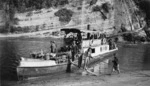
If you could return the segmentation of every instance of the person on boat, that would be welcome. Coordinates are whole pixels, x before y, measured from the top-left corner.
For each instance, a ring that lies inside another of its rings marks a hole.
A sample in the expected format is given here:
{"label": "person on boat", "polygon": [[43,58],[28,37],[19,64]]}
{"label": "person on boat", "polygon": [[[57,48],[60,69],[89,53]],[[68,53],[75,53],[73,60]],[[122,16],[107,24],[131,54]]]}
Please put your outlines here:
{"label": "person on boat", "polygon": [[48,53],[47,52],[44,59],[46,60],[50,60],[50,54]]}
{"label": "person on boat", "polygon": [[76,60],[75,59],[75,57],[78,51],[78,48],[76,44],[76,43],[75,39],[73,42],[71,51],[72,55],[72,61]]}
{"label": "person on boat", "polygon": [[116,58],[116,54],[114,54],[114,59],[112,60],[113,66],[111,74],[113,71],[117,71],[118,73],[119,74],[120,74],[119,61],[117,57]]}
{"label": "person on boat", "polygon": [[91,39],[90,38],[90,33],[87,33],[87,40]]}
{"label": "person on boat", "polygon": [[77,35],[77,45],[79,49],[81,49],[82,37],[82,36],[79,32]]}
{"label": "person on boat", "polygon": [[90,36],[90,39],[94,39],[94,37],[92,33]]}
{"label": "person on boat", "polygon": [[106,43],[106,38],[104,34],[102,37],[102,40],[101,45],[107,44]]}
{"label": "person on boat", "polygon": [[79,49],[78,58],[78,67],[81,68],[83,57],[83,49]]}
{"label": "person on boat", "polygon": [[97,39],[98,38],[96,32],[94,35],[94,39]]}
{"label": "person on boat", "polygon": [[33,52],[29,55],[31,55],[31,58],[37,58],[37,52],[33,51],[35,52]]}
{"label": "person on boat", "polygon": [[109,46],[109,50],[115,49],[116,48],[116,44],[114,40],[113,42],[113,39],[109,39],[108,42]]}
{"label": "person on boat", "polygon": [[42,49],[41,50],[39,55],[41,59],[44,59],[44,53]]}
{"label": "person on boat", "polygon": [[51,41],[50,50],[51,53],[56,53],[56,49],[57,47],[54,41]]}

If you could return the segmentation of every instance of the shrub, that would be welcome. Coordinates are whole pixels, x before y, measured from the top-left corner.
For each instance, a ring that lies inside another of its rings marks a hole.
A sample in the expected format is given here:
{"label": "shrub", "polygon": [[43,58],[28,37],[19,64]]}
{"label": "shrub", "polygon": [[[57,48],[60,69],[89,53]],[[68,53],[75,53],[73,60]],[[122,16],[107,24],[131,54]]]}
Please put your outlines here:
{"label": "shrub", "polygon": [[64,22],[69,22],[70,21],[73,14],[73,11],[69,10],[65,8],[59,10],[55,13],[56,14],[54,15],[59,17],[59,21]]}

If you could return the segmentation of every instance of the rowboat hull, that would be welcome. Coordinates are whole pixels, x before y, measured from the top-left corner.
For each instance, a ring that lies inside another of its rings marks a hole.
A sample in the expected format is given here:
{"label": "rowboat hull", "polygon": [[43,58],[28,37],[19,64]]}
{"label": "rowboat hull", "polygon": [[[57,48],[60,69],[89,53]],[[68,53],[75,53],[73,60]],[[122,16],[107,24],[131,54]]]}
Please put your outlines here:
{"label": "rowboat hull", "polygon": [[18,76],[29,77],[40,76],[54,73],[66,70],[67,64],[62,64],[60,65],[49,66],[41,67],[17,67],[17,72]]}

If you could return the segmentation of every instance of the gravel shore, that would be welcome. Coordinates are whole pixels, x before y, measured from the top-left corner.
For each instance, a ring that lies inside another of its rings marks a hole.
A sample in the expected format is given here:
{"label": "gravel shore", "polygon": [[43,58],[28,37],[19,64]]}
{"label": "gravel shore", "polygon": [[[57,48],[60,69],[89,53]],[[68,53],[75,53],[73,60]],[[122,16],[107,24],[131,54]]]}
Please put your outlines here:
{"label": "gravel shore", "polygon": [[144,71],[137,71],[127,72],[123,72],[120,74],[113,73],[112,75],[101,75],[97,76],[89,75],[82,75],[81,73],[77,72],[72,73],[68,74],[64,72],[60,74],[55,74],[47,76],[45,76],[38,78],[31,78],[27,80],[23,81],[19,81],[16,83],[9,83],[3,82],[5,83],[1,86],[149,86],[150,78],[150,71],[148,70]]}

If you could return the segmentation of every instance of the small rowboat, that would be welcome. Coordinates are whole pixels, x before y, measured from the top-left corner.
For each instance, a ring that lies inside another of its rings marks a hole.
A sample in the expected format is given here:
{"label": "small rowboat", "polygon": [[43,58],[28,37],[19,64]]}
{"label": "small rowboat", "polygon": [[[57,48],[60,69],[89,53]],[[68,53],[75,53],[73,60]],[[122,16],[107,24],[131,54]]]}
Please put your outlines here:
{"label": "small rowboat", "polygon": [[64,52],[61,56],[57,57],[57,61],[56,59],[52,60],[37,59],[31,58],[27,58],[21,57],[20,65],[17,67],[17,72],[18,76],[28,77],[35,76],[39,76],[52,73],[62,70],[65,70],[67,66],[67,52],[65,55]]}

